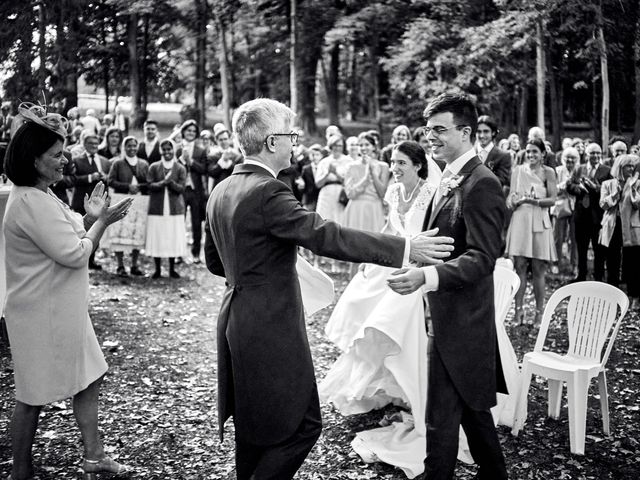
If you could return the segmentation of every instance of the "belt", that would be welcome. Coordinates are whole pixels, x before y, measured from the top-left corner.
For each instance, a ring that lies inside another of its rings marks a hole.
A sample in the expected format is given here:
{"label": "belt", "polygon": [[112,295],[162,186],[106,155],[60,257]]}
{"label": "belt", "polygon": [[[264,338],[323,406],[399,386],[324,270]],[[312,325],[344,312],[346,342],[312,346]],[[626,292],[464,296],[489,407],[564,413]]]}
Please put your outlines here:
{"label": "belt", "polygon": [[334,184],[338,185],[342,185],[342,183],[338,181],[329,181],[325,183],[325,186]]}

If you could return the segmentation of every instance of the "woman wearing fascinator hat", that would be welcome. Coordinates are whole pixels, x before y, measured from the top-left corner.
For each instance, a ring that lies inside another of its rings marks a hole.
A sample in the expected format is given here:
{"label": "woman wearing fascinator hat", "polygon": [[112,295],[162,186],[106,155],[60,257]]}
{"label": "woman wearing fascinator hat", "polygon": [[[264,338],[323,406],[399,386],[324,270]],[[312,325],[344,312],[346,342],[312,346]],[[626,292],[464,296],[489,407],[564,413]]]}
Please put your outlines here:
{"label": "woman wearing fascinator hat", "polygon": [[3,227],[6,244],[6,272],[7,290],[5,314],[14,365],[16,404],[11,423],[13,462],[11,480],[35,479],[31,452],[42,405],[73,397],[73,411],[82,436],[84,455],[82,466],[86,479],[94,478],[97,473],[106,472],[118,474],[130,470],[106,455],[98,430],[98,398],[101,380],[108,369],[88,314],[88,262],[106,227],[124,218],[131,204],[130,198],[112,206],[104,185],[100,182],[84,201],[86,216],[75,213],[55,196],[49,186],[61,179],[67,159],[62,153],[68,121],[58,114],[47,114],[44,108],[24,103],[19,109],[5,162],[6,175],[15,183],[8,200]]}

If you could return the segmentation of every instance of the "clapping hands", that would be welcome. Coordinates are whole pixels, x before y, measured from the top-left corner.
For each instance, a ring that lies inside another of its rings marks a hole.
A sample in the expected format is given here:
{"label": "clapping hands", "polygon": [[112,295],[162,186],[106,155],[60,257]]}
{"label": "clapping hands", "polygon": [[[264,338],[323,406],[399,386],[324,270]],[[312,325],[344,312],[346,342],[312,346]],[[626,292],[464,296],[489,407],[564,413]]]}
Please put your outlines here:
{"label": "clapping hands", "polygon": [[91,193],[91,196],[85,195],[84,202],[84,207],[88,216],[94,220],[101,219],[108,225],[120,220],[125,217],[133,201],[131,198],[124,199],[113,206],[110,206],[110,198],[107,190],[103,182],[99,182]]}

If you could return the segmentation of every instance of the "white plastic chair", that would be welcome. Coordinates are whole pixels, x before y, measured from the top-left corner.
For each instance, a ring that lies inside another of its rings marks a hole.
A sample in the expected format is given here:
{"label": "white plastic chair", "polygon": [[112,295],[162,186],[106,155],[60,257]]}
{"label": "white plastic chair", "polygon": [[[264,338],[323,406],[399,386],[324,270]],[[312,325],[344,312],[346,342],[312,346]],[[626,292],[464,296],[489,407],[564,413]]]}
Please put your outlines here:
{"label": "white plastic chair", "polygon": [[[609,414],[605,367],[622,320],[628,309],[629,301],[626,295],[620,290],[610,285],[599,282],[579,282],[559,288],[550,298],[544,312],[534,351],[526,354],[523,360],[522,388],[518,402],[516,418],[512,432],[516,436],[526,420],[525,411],[529,386],[533,373],[548,378],[548,416],[558,419],[560,412],[563,382],[567,383],[570,437],[570,448],[572,453],[583,455],[585,442],[587,399],[590,380],[597,377],[598,381],[604,433],[610,435]],[[569,340],[569,347],[565,355],[543,350],[551,318],[557,306],[566,298],[569,298],[567,309],[567,325]]]}
{"label": "white plastic chair", "polygon": [[504,322],[520,283],[519,277],[513,270],[512,263],[504,261],[495,266],[493,275],[496,331],[502,368],[509,393],[508,395],[497,393],[497,404],[491,410],[495,423],[513,427],[517,400],[521,384],[521,377],[517,357],[504,326]]}

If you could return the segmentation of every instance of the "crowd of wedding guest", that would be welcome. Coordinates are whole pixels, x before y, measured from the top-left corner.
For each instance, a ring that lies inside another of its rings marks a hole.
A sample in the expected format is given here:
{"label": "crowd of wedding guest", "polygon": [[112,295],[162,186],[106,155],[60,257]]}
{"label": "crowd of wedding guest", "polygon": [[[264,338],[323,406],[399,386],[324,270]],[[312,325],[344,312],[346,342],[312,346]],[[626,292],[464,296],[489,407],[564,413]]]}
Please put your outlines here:
{"label": "crowd of wedding guest", "polygon": [[[632,272],[640,270],[640,145],[630,144],[624,137],[614,137],[605,148],[589,138],[563,138],[561,150],[554,152],[541,127],[532,127],[523,141],[517,134],[503,135],[494,119],[486,115],[479,117],[475,147],[479,157],[500,179],[509,213],[504,233],[506,256],[512,258],[522,284],[516,298],[516,320],[538,323],[544,308],[545,280],[550,272],[576,282],[589,279],[625,286],[634,309],[639,307],[640,281]],[[200,263],[203,224],[207,199],[211,190],[231,174],[235,165],[242,162],[242,155],[234,145],[230,131],[220,122],[209,131],[192,119],[176,126],[171,136],[161,140],[157,122],[150,118],[144,123],[142,139],[129,136],[129,119],[119,107],[99,119],[93,108],[81,114],[78,108],[70,109],[67,143],[64,154],[68,159],[63,179],[51,189],[75,210],[84,215],[83,198],[100,182],[104,182],[118,199],[130,196],[136,199],[129,218],[106,236],[105,245],[115,255],[115,273],[122,276],[145,275],[138,262],[141,251],[154,259],[153,279],[162,276],[162,258],[168,259],[169,277],[180,278],[176,265],[183,261]],[[303,206],[345,226],[379,232],[386,222],[385,192],[393,181],[391,155],[394,145],[412,139],[429,151],[427,134],[422,126],[412,130],[404,124],[393,128],[389,144],[383,145],[380,133],[374,129],[348,137],[335,125],[328,126],[324,141],[305,146],[303,133],[296,128],[296,146],[291,167],[281,172],[278,178],[288,184]],[[524,308],[524,295],[530,278],[534,293],[536,308],[529,316]],[[3,105],[2,126],[10,125],[10,106]],[[97,269],[104,267],[91,257],[90,268]],[[8,141],[9,130],[3,127],[0,133]],[[125,264],[125,253],[131,257],[128,270]],[[328,261],[329,269],[336,270],[336,262]]]}

